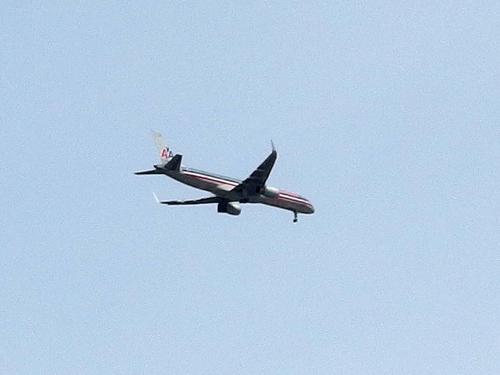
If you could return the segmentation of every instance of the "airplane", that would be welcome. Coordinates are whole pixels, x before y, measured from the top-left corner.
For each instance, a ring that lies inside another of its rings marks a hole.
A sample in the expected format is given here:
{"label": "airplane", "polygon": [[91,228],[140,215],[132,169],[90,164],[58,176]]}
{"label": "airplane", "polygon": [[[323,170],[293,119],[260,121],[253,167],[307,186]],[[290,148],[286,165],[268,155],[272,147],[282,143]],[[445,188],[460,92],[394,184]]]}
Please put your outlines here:
{"label": "airplane", "polygon": [[182,200],[160,201],[157,196],[153,193],[157,203],[174,206],[183,205],[217,204],[217,212],[238,216],[241,212],[240,203],[259,203],[291,211],[294,215],[293,222],[298,222],[298,213],[305,214],[314,214],[314,208],[310,201],[300,195],[265,185],[277,158],[277,152],[272,142],[272,152],[245,180],[241,180],[186,167],[181,164],[182,154],[173,154],[172,150],[166,145],[161,134],[153,131],[153,137],[159,152],[160,164],[154,165],[154,169],[134,173],[138,175],[165,175],[192,187],[210,192],[212,196],[191,200]]}

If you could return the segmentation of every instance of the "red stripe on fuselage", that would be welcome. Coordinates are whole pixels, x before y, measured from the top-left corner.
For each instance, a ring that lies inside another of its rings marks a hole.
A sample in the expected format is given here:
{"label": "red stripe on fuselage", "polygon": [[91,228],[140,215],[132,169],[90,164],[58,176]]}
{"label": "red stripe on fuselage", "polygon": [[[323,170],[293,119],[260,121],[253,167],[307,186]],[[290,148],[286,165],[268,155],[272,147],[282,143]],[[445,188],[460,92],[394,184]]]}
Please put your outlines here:
{"label": "red stripe on fuselage", "polygon": [[234,186],[236,186],[239,184],[232,181],[222,179],[210,176],[204,175],[199,174],[191,172],[182,172],[186,175],[194,177],[200,179],[212,182],[221,183]]}
{"label": "red stripe on fuselage", "polygon": [[[312,207],[311,203],[304,198],[297,194],[288,192],[280,191],[279,196],[273,199],[286,201],[301,204]],[[235,186],[239,185],[238,183],[231,181],[223,179],[205,175],[200,174],[191,172],[182,172],[185,174],[192,177],[210,182],[227,184],[228,185]]]}
{"label": "red stripe on fuselage", "polygon": [[279,197],[286,199],[293,200],[299,202],[308,204],[310,202],[306,199],[301,197],[292,196],[288,194],[279,193]]}
{"label": "red stripe on fuselage", "polygon": [[307,206],[308,207],[312,208],[312,204],[306,201],[293,199],[287,197],[281,196],[276,199],[284,201],[298,204]]}
{"label": "red stripe on fuselage", "polygon": [[304,199],[303,197],[296,193],[290,192],[284,190],[280,190],[280,194],[288,195],[288,196]]}

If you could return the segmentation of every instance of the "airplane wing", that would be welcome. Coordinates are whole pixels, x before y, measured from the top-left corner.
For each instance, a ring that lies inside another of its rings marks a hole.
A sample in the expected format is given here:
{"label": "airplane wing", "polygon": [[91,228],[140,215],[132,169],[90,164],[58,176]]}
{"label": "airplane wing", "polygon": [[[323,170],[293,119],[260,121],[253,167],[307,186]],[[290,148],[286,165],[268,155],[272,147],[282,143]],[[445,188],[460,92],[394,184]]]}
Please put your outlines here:
{"label": "airplane wing", "polygon": [[276,161],[277,157],[277,152],[272,144],[273,148],[271,154],[254,170],[250,176],[241,183],[234,188],[233,191],[243,193],[244,195],[248,194],[250,195],[258,193],[262,187],[264,187],[267,180]]}
{"label": "airplane wing", "polygon": [[157,196],[153,193],[154,196],[156,201],[160,204],[173,205],[192,205],[207,204],[220,203],[223,199],[219,197],[215,196],[192,200],[187,200],[179,201],[181,200],[164,201],[160,201]]}

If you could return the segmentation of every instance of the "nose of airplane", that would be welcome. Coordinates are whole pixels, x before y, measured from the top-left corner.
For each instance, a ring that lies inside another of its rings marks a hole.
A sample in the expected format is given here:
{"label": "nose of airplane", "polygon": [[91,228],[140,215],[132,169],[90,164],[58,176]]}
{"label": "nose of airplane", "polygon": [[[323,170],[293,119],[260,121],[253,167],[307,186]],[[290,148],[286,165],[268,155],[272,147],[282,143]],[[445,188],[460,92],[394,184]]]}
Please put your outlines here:
{"label": "nose of airplane", "polygon": [[309,213],[311,214],[315,212],[315,209],[313,205],[309,202],[309,207],[308,205],[309,210],[308,214]]}

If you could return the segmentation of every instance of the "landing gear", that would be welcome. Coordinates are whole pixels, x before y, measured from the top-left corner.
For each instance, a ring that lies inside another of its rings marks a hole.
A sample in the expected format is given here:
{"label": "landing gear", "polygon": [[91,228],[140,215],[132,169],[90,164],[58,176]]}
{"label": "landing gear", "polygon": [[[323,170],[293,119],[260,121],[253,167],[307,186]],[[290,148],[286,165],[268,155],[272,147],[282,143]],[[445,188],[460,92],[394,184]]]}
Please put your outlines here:
{"label": "landing gear", "polygon": [[294,223],[298,222],[298,216],[296,211],[293,211],[294,215],[293,223],[294,221]]}

